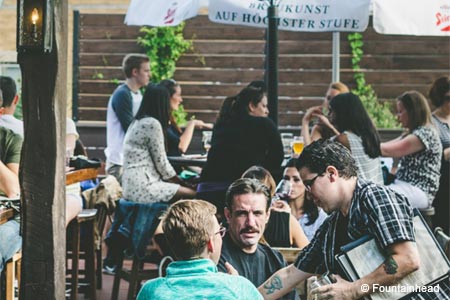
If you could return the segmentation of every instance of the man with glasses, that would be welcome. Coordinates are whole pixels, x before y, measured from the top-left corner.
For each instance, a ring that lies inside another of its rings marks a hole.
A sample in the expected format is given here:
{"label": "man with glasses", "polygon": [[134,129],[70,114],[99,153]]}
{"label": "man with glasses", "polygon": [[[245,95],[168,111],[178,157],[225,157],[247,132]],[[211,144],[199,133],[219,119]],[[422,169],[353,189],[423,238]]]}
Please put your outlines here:
{"label": "man with glasses", "polygon": [[220,226],[215,216],[216,210],[215,206],[203,200],[181,200],[172,205],[168,210],[162,220],[162,229],[169,245],[177,260],[169,264],[166,270],[166,277],[154,279],[147,282],[138,295],[137,300],[157,299],[162,300],[185,299],[238,300],[258,300],[263,299],[254,285],[246,279],[240,276],[234,276],[218,272],[216,265],[220,256],[222,244],[222,238],[226,229]]}
{"label": "man with glasses", "polygon": [[[340,143],[319,140],[306,147],[296,163],[305,186],[317,205],[321,207],[330,215],[324,222],[310,243],[299,255],[295,263],[277,272],[259,288],[265,299],[275,299],[289,291],[300,282],[313,275],[328,272],[335,274],[335,283],[316,288],[312,292],[316,299],[360,299],[374,292],[372,287],[392,285],[419,268],[419,256],[415,243],[412,208],[406,198],[390,189],[358,178],[356,164],[350,152]],[[387,253],[387,259],[373,272],[354,282],[348,282],[338,275],[343,275],[334,256],[340,253],[341,247],[366,235],[373,237],[381,248]],[[445,291],[441,291],[440,296],[432,299],[445,299]],[[365,290],[362,286],[370,288]]]}
{"label": "man with glasses", "polygon": [[[226,263],[230,264],[238,271],[239,275],[243,276],[248,279],[256,286],[260,285],[278,270],[286,266],[287,264],[280,252],[273,250],[267,245],[259,243],[269,218],[269,209],[271,201],[270,194],[268,188],[256,179],[242,178],[233,182],[227,191],[224,214],[229,225],[228,231],[223,240],[222,251],[218,267],[220,271],[227,272]],[[281,299],[295,299],[295,293],[294,292]]]}

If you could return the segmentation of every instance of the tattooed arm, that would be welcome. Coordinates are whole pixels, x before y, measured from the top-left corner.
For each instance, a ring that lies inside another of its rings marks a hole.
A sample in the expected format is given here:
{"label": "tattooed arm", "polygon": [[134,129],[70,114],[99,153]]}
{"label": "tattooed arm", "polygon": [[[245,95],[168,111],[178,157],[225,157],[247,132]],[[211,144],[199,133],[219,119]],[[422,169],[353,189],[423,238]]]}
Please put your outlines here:
{"label": "tattooed arm", "polygon": [[288,266],[279,270],[275,273],[257,289],[263,296],[265,300],[277,299],[281,297],[291,291],[301,282],[307,278],[313,275],[313,274],[306,273],[298,269],[293,265]]}
{"label": "tattooed arm", "polygon": [[[403,242],[399,242],[389,246],[387,250],[388,256],[384,263],[371,273],[357,281],[353,282],[348,282],[338,277],[336,284],[326,285],[313,290],[312,294],[317,294],[319,295],[318,299],[341,299],[343,300],[358,299],[372,293],[374,285],[381,286],[388,286],[394,284],[407,275],[411,273],[419,268],[419,255],[415,243],[407,241]],[[361,288],[364,284],[368,289]]]}

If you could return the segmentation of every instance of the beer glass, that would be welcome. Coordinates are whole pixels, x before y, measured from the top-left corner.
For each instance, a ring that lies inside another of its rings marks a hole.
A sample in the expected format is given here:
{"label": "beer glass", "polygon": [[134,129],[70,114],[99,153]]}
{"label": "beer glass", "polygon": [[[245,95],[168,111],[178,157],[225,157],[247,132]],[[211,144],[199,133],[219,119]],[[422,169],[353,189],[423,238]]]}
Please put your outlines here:
{"label": "beer glass", "polygon": [[294,153],[297,157],[300,155],[303,150],[304,146],[304,142],[303,137],[299,136],[294,136],[292,143],[292,149]]}

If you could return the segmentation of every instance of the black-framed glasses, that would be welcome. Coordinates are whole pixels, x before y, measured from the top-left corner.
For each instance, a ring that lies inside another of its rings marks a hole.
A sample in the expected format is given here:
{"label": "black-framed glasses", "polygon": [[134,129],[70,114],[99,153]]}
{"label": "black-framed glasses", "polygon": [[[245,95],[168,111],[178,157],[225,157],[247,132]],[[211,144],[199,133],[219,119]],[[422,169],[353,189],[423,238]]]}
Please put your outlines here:
{"label": "black-framed glasses", "polygon": [[312,187],[312,186],[317,178],[321,176],[323,176],[324,172],[322,173],[320,173],[316,175],[316,176],[309,180],[304,180],[303,183],[305,187],[305,189],[309,192],[311,191]]}
{"label": "black-framed glasses", "polygon": [[222,226],[221,226],[218,232],[214,233],[217,234],[219,234],[222,238],[224,237],[227,230],[227,228]]}

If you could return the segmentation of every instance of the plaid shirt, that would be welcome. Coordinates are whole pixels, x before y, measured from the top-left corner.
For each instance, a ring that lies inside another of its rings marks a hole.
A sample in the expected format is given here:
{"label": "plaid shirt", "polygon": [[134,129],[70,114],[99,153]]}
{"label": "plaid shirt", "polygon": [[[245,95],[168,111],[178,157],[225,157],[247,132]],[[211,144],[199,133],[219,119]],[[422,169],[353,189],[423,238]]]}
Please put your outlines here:
{"label": "plaid shirt", "polygon": [[[349,218],[347,232],[351,241],[356,240],[366,235],[373,236],[380,246],[384,249],[395,243],[405,241],[415,241],[413,222],[413,211],[407,199],[402,195],[396,193],[390,189],[358,178],[348,216]],[[327,218],[319,229],[310,243],[299,255],[294,265],[302,271],[315,274],[321,274],[327,271],[336,273],[338,269],[338,265],[335,259],[335,242],[338,219],[343,216],[340,211],[335,211]],[[448,290],[443,290],[441,297],[433,294],[432,297],[424,297],[418,295],[410,299],[450,299],[448,295]],[[448,279],[446,284],[448,287]]]}

